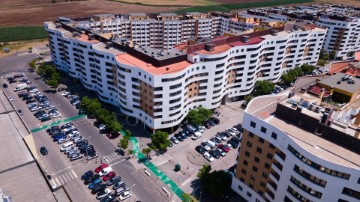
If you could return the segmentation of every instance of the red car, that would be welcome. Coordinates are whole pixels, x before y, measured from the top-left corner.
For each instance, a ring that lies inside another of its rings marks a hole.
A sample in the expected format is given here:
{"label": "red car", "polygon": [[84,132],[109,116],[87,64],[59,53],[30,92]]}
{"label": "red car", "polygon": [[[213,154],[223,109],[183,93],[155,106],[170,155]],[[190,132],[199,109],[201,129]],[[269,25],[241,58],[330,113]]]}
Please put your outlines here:
{"label": "red car", "polygon": [[106,164],[102,164],[94,170],[96,171],[94,172],[98,173],[105,168],[109,166]]}
{"label": "red car", "polygon": [[225,152],[228,153],[230,150],[231,149],[227,146],[222,144],[219,144],[218,147],[219,148]]}
{"label": "red car", "polygon": [[116,174],[113,170],[112,172],[110,172],[104,176],[103,175],[103,179],[102,177],[103,181],[106,181],[110,179],[115,176],[116,176]]}

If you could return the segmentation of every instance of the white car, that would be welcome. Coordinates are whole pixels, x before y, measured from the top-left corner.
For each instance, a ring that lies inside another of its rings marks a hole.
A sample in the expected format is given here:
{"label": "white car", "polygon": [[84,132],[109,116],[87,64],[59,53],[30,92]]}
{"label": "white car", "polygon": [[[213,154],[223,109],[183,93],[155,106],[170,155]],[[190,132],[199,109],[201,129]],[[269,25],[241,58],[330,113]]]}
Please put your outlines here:
{"label": "white car", "polygon": [[226,132],[232,136],[236,136],[236,133],[233,131],[229,129],[227,129]]}
{"label": "white car", "polygon": [[125,191],[124,193],[120,194],[119,199],[122,201],[130,197],[131,197],[131,195],[130,191]]}
{"label": "white car", "polygon": [[219,151],[221,156],[224,157],[226,154],[222,149],[218,148],[215,150]]}
{"label": "white car", "polygon": [[203,155],[205,159],[206,159],[210,162],[214,161],[214,158],[207,152],[206,151]]}
{"label": "white car", "polygon": [[179,142],[179,140],[177,138],[173,137],[170,138],[170,139],[173,143],[178,144]]}
{"label": "white car", "polygon": [[73,129],[75,129],[75,127],[74,126],[70,126],[72,127],[68,127],[61,130],[64,132],[65,132],[69,131]]}
{"label": "white car", "polygon": [[35,106],[31,108],[30,111],[33,112],[41,109],[43,108],[39,106]]}
{"label": "white car", "polygon": [[100,132],[101,130],[105,130],[106,128],[106,126],[104,124],[100,124],[99,127]]}
{"label": "white car", "polygon": [[13,100],[13,98],[9,96],[8,98],[11,103]]}
{"label": "white car", "polygon": [[50,115],[52,116],[50,117],[54,118],[61,117],[61,114],[59,113],[54,113]]}
{"label": "white car", "polygon": [[31,90],[30,89],[29,93],[34,93],[38,92],[38,89],[35,88]]}
{"label": "white car", "polygon": [[60,144],[67,142],[69,140],[66,138],[62,138],[58,140],[57,143]]}
{"label": "white car", "polygon": [[204,150],[210,151],[211,149],[209,145],[207,144],[209,143],[203,142],[200,144],[206,149]]}
{"label": "white car", "polygon": [[96,198],[99,200],[104,197],[110,194],[111,192],[111,190],[109,189],[104,189],[104,190],[97,193]]}
{"label": "white car", "polygon": [[66,91],[61,94],[62,96],[66,96],[70,94],[70,92]]}

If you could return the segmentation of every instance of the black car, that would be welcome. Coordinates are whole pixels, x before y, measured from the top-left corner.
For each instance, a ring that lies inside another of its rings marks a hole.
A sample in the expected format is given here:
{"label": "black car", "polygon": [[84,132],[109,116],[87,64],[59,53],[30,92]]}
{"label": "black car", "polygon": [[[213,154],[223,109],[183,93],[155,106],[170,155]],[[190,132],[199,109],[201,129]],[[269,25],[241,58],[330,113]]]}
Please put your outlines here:
{"label": "black car", "polygon": [[41,147],[40,149],[40,153],[43,155],[47,155],[48,153],[48,149],[47,151],[46,147]]}
{"label": "black car", "polygon": [[181,131],[180,133],[179,131],[179,135],[183,137],[183,139],[187,139],[189,136],[185,133]]}
{"label": "black car", "polygon": [[99,174],[94,174],[90,176],[88,176],[88,177],[84,179],[84,184],[87,185],[94,181],[95,180],[99,178],[100,178]]}
{"label": "black car", "polygon": [[173,135],[181,142],[184,141],[184,137],[178,133],[178,134]]}
{"label": "black car", "polygon": [[117,182],[113,185],[112,189],[115,190],[121,187],[124,187],[125,185],[125,183],[123,181],[119,181]]}
{"label": "black car", "polygon": [[215,143],[215,145],[217,145],[221,143],[221,141],[220,140],[214,137],[209,139]]}
{"label": "black car", "polygon": [[11,79],[10,81],[9,79],[9,84],[14,83],[18,82],[17,81],[16,79]]}
{"label": "black car", "polygon": [[215,124],[219,124],[220,122],[220,120],[218,118],[214,117],[210,117],[210,121],[211,119]]}
{"label": "black car", "polygon": [[85,139],[76,143],[76,146],[79,147],[82,145],[87,145],[88,144],[88,140]]}
{"label": "black car", "polygon": [[3,84],[3,88],[7,88],[8,86],[8,84],[4,83]]}
{"label": "black car", "polygon": [[63,129],[68,128],[74,125],[71,123],[67,123],[63,125],[62,124],[61,129]]}
{"label": "black car", "polygon": [[39,120],[42,122],[46,122],[45,121],[51,120],[50,116],[45,116],[47,117],[43,117]]}
{"label": "black car", "polygon": [[126,155],[125,154],[124,150],[120,149],[116,149],[115,151],[118,155],[122,156]]}
{"label": "black car", "polygon": [[93,175],[93,171],[90,170],[86,172],[82,175],[81,180],[84,180],[89,177]]}
{"label": "black car", "polygon": [[217,159],[219,159],[221,155],[220,154],[217,150],[211,150],[209,153],[210,155]]}
{"label": "black car", "polygon": [[230,144],[233,148],[237,148],[239,145],[239,144],[232,140],[230,140],[226,143]]}
{"label": "black car", "polygon": [[101,191],[105,189],[106,188],[106,184],[99,184],[99,185],[92,189],[91,193],[93,194],[97,194],[96,193]]}
{"label": "black car", "polygon": [[[36,101],[32,96],[28,95],[29,96],[24,96],[23,95],[22,100],[27,101],[31,99],[31,100],[35,100]],[[33,102],[35,101],[30,101]]]}
{"label": "black car", "polygon": [[198,153],[203,154],[207,151],[206,150],[203,146],[199,145],[198,147],[197,145],[195,149]]}
{"label": "black car", "polygon": [[100,202],[115,202],[116,198],[117,197],[113,194],[110,194],[106,196],[101,199]]}
{"label": "black car", "polygon": [[46,130],[49,134],[51,131],[59,130],[59,127],[57,126],[52,126]]}

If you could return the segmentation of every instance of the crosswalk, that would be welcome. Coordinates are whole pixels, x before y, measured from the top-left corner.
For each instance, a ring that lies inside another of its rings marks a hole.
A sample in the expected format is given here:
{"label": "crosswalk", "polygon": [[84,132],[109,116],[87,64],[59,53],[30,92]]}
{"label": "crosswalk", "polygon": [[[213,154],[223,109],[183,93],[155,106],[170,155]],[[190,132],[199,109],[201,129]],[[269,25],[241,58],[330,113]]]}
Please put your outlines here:
{"label": "crosswalk", "polygon": [[49,181],[52,187],[55,188],[60,186],[66,184],[66,183],[76,179],[78,177],[74,170],[71,170],[71,171],[64,173],[55,177],[54,177]]}
{"label": "crosswalk", "polygon": [[110,163],[117,160],[121,158],[123,156],[121,156],[115,152],[114,152],[112,153],[111,153],[107,155],[106,155],[103,157],[106,162],[106,163]]}

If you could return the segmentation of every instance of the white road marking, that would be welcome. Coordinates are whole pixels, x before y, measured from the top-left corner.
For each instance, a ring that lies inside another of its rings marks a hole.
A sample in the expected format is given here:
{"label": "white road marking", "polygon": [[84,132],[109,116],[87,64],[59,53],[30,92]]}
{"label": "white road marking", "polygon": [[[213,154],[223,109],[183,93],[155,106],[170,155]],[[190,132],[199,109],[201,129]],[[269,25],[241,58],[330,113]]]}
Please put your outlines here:
{"label": "white road marking", "polygon": [[68,166],[68,167],[63,169],[51,174],[51,175],[55,175],[61,172],[70,168],[72,166]]}
{"label": "white road marking", "polygon": [[60,182],[60,184],[64,184],[64,183],[63,179],[59,176],[58,178]]}
{"label": "white road marking", "polygon": [[75,177],[76,179],[78,177],[74,170],[71,171],[72,173]]}
{"label": "white road marking", "polygon": [[123,160],[117,162],[110,165],[108,166],[112,166],[122,162],[126,160],[125,159],[121,159]]}
{"label": "white road marking", "polygon": [[105,159],[105,160],[107,163],[111,162],[106,158]]}
{"label": "white road marking", "polygon": [[55,178],[56,183],[59,187],[61,184],[58,178]]}
{"label": "white road marking", "polygon": [[182,186],[187,183],[191,180],[191,176],[190,178],[186,180],[186,181],[181,184],[181,186]]}
{"label": "white road marking", "polygon": [[165,160],[165,161],[158,163],[156,166],[162,165],[168,162],[168,160]]}

